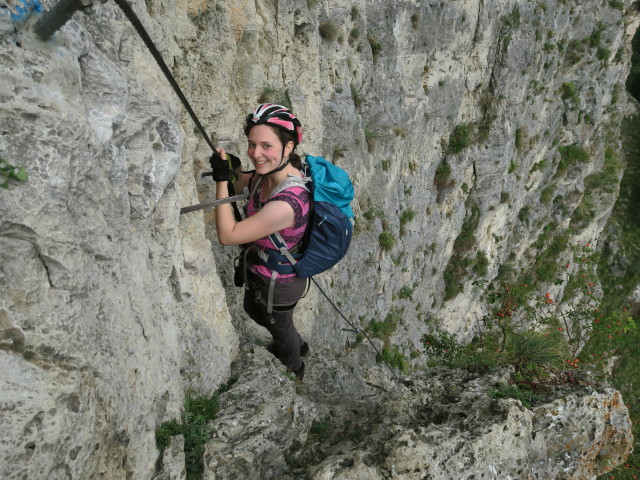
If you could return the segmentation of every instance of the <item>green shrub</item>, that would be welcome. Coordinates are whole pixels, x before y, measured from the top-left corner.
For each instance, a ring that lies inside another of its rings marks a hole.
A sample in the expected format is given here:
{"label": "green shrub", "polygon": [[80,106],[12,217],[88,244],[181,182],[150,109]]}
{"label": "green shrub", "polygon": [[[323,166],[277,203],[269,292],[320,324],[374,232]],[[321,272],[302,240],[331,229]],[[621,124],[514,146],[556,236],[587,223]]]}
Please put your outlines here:
{"label": "green shrub", "polygon": [[398,314],[395,310],[388,312],[383,321],[371,320],[366,330],[372,337],[380,339],[386,342],[395,332],[397,328],[399,319]]}
{"label": "green shrub", "polygon": [[453,246],[453,253],[443,273],[443,277],[445,285],[443,300],[448,301],[464,290],[464,284],[468,279],[468,271],[469,267],[473,266],[473,261],[467,257],[467,253],[471,250],[476,241],[475,235],[479,221],[480,214],[480,210],[478,206],[474,204],[468,204],[468,214],[462,226],[460,234],[457,236]]}
{"label": "green shrub", "polygon": [[229,388],[229,385],[223,385],[212,397],[193,397],[191,391],[187,389],[181,415],[181,424],[175,421],[165,422],[156,430],[156,446],[162,452],[169,444],[172,436],[181,434],[184,438],[184,445],[187,479],[191,480],[200,479],[204,468],[203,461],[204,445],[209,439],[208,422],[216,417],[219,410],[219,394]]}
{"label": "green shrub", "polygon": [[382,249],[386,251],[391,250],[395,246],[396,240],[395,236],[391,233],[387,231],[383,231],[379,236],[379,244]]}
{"label": "green shrub", "polygon": [[475,262],[473,265],[472,270],[475,275],[479,277],[482,277],[486,275],[488,270],[489,261],[484,251],[478,251],[476,255]]}
{"label": "green shrub", "polygon": [[472,130],[470,124],[461,124],[456,126],[450,136],[448,144],[448,153],[456,154],[460,152],[471,145],[472,141]]}
{"label": "green shrub", "polygon": [[371,50],[373,56],[375,57],[381,52],[383,48],[381,43],[378,41],[376,36],[370,33],[367,35],[367,39],[369,43]]}
{"label": "green shrub", "polygon": [[515,134],[515,146],[517,151],[520,152],[524,146],[527,136],[527,131],[526,127],[520,127],[516,129]]}
{"label": "green shrub", "polygon": [[411,209],[404,209],[400,215],[400,224],[403,225],[414,220],[415,216],[415,212]]}
{"label": "green shrub", "polygon": [[19,167],[9,164],[4,158],[0,157],[0,187],[3,188],[8,189],[11,181],[25,181],[27,178],[27,172],[23,167]]}
{"label": "green shrub", "polygon": [[270,86],[263,87],[263,89],[258,99],[258,103],[271,103],[281,105],[286,107],[291,110],[292,108],[291,101],[289,95],[288,90],[284,89],[278,89],[274,87]]}
{"label": "green shrub", "polygon": [[557,169],[558,173],[565,172],[572,166],[579,162],[582,163],[587,163],[590,159],[588,152],[582,147],[576,144],[573,144],[565,146],[559,147],[560,159]]}
{"label": "green shrub", "polygon": [[512,12],[508,15],[501,18],[502,22],[504,26],[510,29],[516,29],[520,26],[521,16],[519,7],[517,5],[513,7]]}
{"label": "green shrub", "polygon": [[566,82],[562,84],[561,91],[561,98],[566,100],[568,99],[572,99],[576,98],[577,94],[577,89],[574,83],[572,82]]}
{"label": "green shrub", "polygon": [[410,19],[411,21],[412,27],[415,31],[416,30],[419,28],[420,19],[420,15],[416,13],[414,13],[415,14],[412,14]]}
{"label": "green shrub", "polygon": [[534,173],[534,172],[539,170],[543,170],[546,164],[546,159],[542,159],[541,161],[535,163],[531,168],[529,174]]}
{"label": "green shrub", "polygon": [[517,385],[506,383],[500,383],[496,385],[496,389],[487,393],[490,397],[495,399],[504,398],[512,398],[520,401],[525,408],[531,408],[536,402],[540,401],[540,397],[527,385]]}
{"label": "green shrub", "polygon": [[399,350],[398,345],[393,345],[393,347],[383,347],[380,355],[375,358],[380,363],[383,359],[388,365],[397,369],[404,373],[408,372],[408,362],[406,358]]}
{"label": "green shrub", "polygon": [[547,367],[557,369],[561,369],[564,365],[564,361],[569,357],[570,353],[567,342],[558,331],[553,331],[548,329],[543,331],[527,330],[510,336],[507,346],[507,350],[509,355],[509,363],[520,368],[530,368],[530,364],[539,367]]}
{"label": "green shrub", "polygon": [[322,38],[329,41],[333,41],[338,37],[339,29],[333,21],[328,21],[320,23],[319,28],[319,32]]}
{"label": "green shrub", "polygon": [[450,180],[451,169],[450,166],[443,162],[436,169],[434,180],[434,184],[439,187],[444,187],[448,185]]}
{"label": "green shrub", "polygon": [[554,184],[551,184],[546,187],[541,191],[540,196],[540,201],[543,203],[548,203],[552,200],[556,187]]}
{"label": "green shrub", "polygon": [[410,286],[406,285],[399,290],[398,297],[401,299],[411,299],[413,293],[413,289]]}
{"label": "green shrub", "polygon": [[351,94],[354,104],[355,108],[359,108],[362,103],[363,99],[363,97],[360,92],[352,83],[350,86]]}

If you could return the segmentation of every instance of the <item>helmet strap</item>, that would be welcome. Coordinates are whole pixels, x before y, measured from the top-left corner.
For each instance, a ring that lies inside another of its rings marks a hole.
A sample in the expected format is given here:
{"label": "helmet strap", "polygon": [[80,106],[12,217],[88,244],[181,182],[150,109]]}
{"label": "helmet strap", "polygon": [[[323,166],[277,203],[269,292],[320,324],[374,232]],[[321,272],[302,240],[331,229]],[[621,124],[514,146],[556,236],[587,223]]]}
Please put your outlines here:
{"label": "helmet strap", "polygon": [[285,146],[288,142],[288,139],[286,135],[279,128],[279,136],[281,141],[282,147],[281,164],[275,169],[265,174],[266,175],[270,175],[274,173],[278,172],[284,169],[290,162],[288,157],[286,161],[285,160],[283,164]]}

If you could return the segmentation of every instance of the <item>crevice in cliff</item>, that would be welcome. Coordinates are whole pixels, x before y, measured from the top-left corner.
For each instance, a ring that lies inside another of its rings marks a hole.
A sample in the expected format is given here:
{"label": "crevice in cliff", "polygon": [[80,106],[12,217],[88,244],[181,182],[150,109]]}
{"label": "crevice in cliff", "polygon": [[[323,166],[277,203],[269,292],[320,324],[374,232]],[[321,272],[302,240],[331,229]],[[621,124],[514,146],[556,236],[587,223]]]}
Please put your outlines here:
{"label": "crevice in cliff", "polygon": [[472,41],[472,49],[476,49],[477,43],[480,39],[481,33],[480,26],[481,28],[481,19],[482,13],[484,9],[484,0],[480,0],[478,4],[476,24],[475,26],[474,33]]}
{"label": "crevice in cliff", "polygon": [[0,232],[0,235],[6,237],[24,241],[28,243],[32,246],[36,256],[40,262],[42,266],[50,288],[55,288],[54,283],[51,277],[51,273],[49,265],[50,260],[43,254],[41,248],[36,241],[38,234],[31,228],[25,225],[14,223],[6,223]]}

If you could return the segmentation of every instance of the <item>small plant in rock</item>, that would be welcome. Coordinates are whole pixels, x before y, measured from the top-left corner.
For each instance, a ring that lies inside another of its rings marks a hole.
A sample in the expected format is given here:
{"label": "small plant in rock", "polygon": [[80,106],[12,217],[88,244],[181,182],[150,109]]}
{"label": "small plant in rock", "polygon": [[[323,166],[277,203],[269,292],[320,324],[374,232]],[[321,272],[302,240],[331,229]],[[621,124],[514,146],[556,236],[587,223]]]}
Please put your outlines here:
{"label": "small plant in rock", "polygon": [[382,44],[380,43],[375,35],[371,33],[367,34],[367,39],[369,43],[371,50],[374,59],[379,55],[383,48]]}
{"label": "small plant in rock", "polygon": [[561,99],[566,100],[577,101],[577,88],[573,82],[564,82],[561,87]]}
{"label": "small plant in rock", "polygon": [[472,130],[471,125],[467,124],[461,124],[456,126],[450,136],[447,149],[448,153],[455,154],[459,153],[471,145],[472,141]]}
{"label": "small plant in rock", "polygon": [[358,108],[362,105],[363,99],[364,99],[361,93],[361,89],[360,91],[355,85],[351,84],[350,88],[351,92],[351,94],[354,104],[355,107]]}
{"label": "small plant in rock", "polygon": [[384,361],[391,367],[395,368],[399,370],[403,373],[407,373],[409,364],[406,358],[400,351],[398,345],[394,345],[390,347],[384,347],[379,355],[377,355],[376,360],[380,362]]}
{"label": "small plant in rock", "polygon": [[10,187],[11,181],[25,181],[27,178],[27,174],[26,170],[22,167],[14,166],[7,162],[4,158],[0,157],[0,187],[7,189]]}
{"label": "small plant in rock", "polygon": [[399,290],[398,297],[401,299],[411,299],[413,294],[413,290],[410,286],[406,285]]}
{"label": "small plant in rock", "polygon": [[451,167],[443,161],[443,162],[439,164],[436,170],[434,178],[434,182],[439,192],[442,192],[445,188],[450,186],[453,182],[450,177],[451,173]]}
{"label": "small plant in rock", "polygon": [[380,339],[387,342],[391,336],[395,333],[400,319],[400,311],[392,308],[382,321],[371,320],[366,330],[372,337]]}
{"label": "small plant in rock", "polygon": [[291,110],[292,108],[291,104],[291,100],[289,96],[288,90],[284,89],[279,89],[271,86],[267,86],[263,88],[263,89],[258,99],[258,103],[271,103],[284,106]]}
{"label": "small plant in rock", "polygon": [[176,421],[164,422],[156,431],[156,446],[162,452],[170,443],[171,437],[175,435],[184,435],[184,445],[187,480],[202,478],[203,466],[202,458],[204,451],[204,445],[209,439],[208,422],[216,417],[219,409],[219,394],[228,389],[233,380],[229,384],[221,386],[216,393],[210,397],[194,397],[191,390],[186,391],[180,423]]}
{"label": "small plant in rock", "polygon": [[525,408],[532,408],[533,405],[540,400],[540,397],[533,391],[531,387],[525,384],[523,385],[519,385],[507,383],[500,383],[496,385],[495,389],[488,392],[489,396],[494,399],[505,398],[512,398],[520,401]]}
{"label": "small plant in rock", "polygon": [[588,153],[582,146],[575,144],[559,147],[560,159],[558,163],[557,172],[561,173],[566,171],[572,166],[579,162],[582,163],[586,163],[591,159]]}
{"label": "small plant in rock", "polygon": [[[405,225],[410,222],[414,220],[415,216],[416,215],[414,210],[410,209],[404,209],[400,215],[400,233],[402,236],[405,232]],[[409,192],[410,194],[410,189]]]}
{"label": "small plant in rock", "polygon": [[391,232],[387,231],[383,231],[379,236],[379,244],[382,249],[386,251],[391,250],[395,246],[396,242],[396,238]]}
{"label": "small plant in rock", "polygon": [[319,32],[322,38],[329,41],[333,41],[338,37],[339,29],[333,21],[327,21],[320,23],[319,28]]}

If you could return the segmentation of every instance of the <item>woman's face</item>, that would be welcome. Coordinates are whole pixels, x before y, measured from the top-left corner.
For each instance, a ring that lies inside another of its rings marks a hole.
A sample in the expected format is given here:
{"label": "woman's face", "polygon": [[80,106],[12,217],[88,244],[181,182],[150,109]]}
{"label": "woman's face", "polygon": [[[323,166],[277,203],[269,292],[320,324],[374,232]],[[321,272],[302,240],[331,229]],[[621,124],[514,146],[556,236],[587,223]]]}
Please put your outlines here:
{"label": "woman's face", "polygon": [[[264,174],[269,172],[280,166],[281,159],[283,159],[282,150],[282,144],[279,137],[270,126],[262,124],[251,128],[247,137],[248,143],[247,154],[255,166],[257,174]],[[284,151],[284,159],[288,158],[294,144],[290,141]]]}

